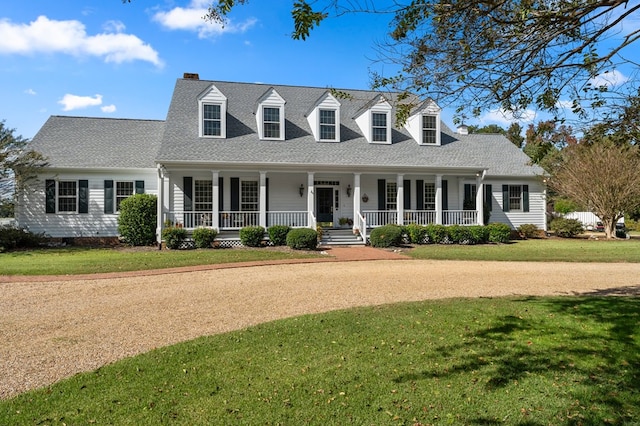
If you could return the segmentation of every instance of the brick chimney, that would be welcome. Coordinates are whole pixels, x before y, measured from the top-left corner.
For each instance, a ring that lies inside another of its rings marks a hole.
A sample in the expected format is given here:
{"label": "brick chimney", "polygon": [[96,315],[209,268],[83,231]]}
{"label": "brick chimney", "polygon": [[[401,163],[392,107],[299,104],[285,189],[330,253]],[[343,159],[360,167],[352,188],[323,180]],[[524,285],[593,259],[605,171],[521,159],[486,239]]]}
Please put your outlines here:
{"label": "brick chimney", "polygon": [[184,73],[183,77],[184,79],[199,80],[199,74],[197,73]]}

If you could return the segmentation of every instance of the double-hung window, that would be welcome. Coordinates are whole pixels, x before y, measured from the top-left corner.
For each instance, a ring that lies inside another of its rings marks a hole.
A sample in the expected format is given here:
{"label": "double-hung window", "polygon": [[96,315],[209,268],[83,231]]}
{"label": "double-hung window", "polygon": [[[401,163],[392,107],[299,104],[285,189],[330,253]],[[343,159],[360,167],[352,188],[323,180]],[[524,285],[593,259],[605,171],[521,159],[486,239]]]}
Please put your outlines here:
{"label": "double-hung window", "polygon": [[201,212],[211,212],[213,208],[213,199],[212,180],[194,180],[194,210]]}
{"label": "double-hung window", "polygon": [[78,212],[78,196],[77,181],[59,181],[58,184],[57,211],[60,212]]}
{"label": "double-hung window", "polygon": [[517,211],[522,210],[522,185],[510,185],[509,188],[509,198],[508,196],[509,211]]}
{"label": "double-hung window", "polygon": [[372,142],[388,142],[387,136],[388,134],[388,113],[384,112],[372,112],[371,116],[372,130]]}
{"label": "double-hung window", "polygon": [[258,211],[259,198],[258,193],[258,181],[241,181],[241,196],[240,205],[241,211]]}
{"label": "double-hung window", "polygon": [[54,179],[45,179],[45,213],[88,213],[89,209],[89,191],[88,180],[63,180],[57,181]]}
{"label": "double-hung window", "polygon": [[116,184],[115,198],[116,204],[116,211],[120,211],[120,205],[123,200],[129,197],[134,194],[134,182],[130,181],[117,181]]}
{"label": "double-hung window", "polygon": [[336,110],[319,109],[320,140],[325,140],[336,141]]}
{"label": "double-hung window", "polygon": [[437,116],[433,115],[426,115],[426,114],[422,116],[422,144],[437,144]]}
{"label": "double-hung window", "polygon": [[386,210],[397,210],[397,182],[387,182],[386,187]]}
{"label": "double-hung window", "polygon": [[436,194],[435,183],[424,183],[424,209],[427,210],[431,210],[431,211],[435,210],[436,202]]}
{"label": "double-hung window", "polygon": [[202,130],[203,136],[211,136],[218,137],[222,136],[222,108],[220,104],[208,104],[204,103],[203,106],[203,119]]}
{"label": "double-hung window", "polygon": [[280,108],[276,107],[266,107],[266,105],[263,109],[263,132],[264,138],[269,139],[280,139],[281,135],[280,136],[281,121],[280,112]]}

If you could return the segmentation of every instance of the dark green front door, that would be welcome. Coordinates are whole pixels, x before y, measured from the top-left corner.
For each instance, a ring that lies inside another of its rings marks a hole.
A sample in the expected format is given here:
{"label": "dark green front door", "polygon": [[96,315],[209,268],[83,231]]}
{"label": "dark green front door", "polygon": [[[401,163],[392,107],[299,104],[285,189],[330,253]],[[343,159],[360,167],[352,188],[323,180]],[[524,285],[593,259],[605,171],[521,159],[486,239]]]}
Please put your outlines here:
{"label": "dark green front door", "polygon": [[333,188],[316,188],[316,218],[317,222],[333,222]]}

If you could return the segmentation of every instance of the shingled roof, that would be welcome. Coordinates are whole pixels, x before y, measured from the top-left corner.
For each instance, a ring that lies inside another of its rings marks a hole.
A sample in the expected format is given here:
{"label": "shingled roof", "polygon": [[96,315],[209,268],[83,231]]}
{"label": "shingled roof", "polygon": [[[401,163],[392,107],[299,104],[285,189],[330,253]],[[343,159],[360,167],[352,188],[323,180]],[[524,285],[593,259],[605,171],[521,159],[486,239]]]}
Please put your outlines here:
{"label": "shingled roof", "polygon": [[[488,175],[529,177],[542,174],[542,168],[529,165],[530,159],[502,135],[473,134],[461,136],[442,124],[442,146],[421,146],[413,140],[405,129],[392,129],[393,144],[370,144],[361,133],[354,119],[358,112],[381,94],[372,91],[340,90],[349,96],[340,100],[341,142],[317,142],[314,138],[305,115],[326,92],[327,88],[288,86],[185,79],[179,79],[176,84],[166,122],[166,128],[157,159],[159,163],[270,164],[305,166],[343,166],[356,168],[367,167],[398,167],[434,169],[459,168],[488,169]],[[199,138],[198,98],[213,85],[227,97],[227,139]],[[285,99],[285,128],[286,140],[259,140],[255,115],[256,102],[269,88],[273,88]]]}
{"label": "shingled roof", "polygon": [[109,168],[155,168],[155,160],[164,129],[164,121],[56,116],[51,116],[30,143],[31,148],[48,157],[49,167],[58,168],[100,169]]}

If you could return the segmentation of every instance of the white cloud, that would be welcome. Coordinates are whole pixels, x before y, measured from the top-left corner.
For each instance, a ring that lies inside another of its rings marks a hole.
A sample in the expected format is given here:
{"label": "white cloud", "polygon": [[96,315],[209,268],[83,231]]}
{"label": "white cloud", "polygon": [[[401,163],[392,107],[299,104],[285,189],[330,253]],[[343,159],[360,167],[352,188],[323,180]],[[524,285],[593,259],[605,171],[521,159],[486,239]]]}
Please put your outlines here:
{"label": "white cloud", "polygon": [[65,94],[63,98],[57,102],[63,106],[63,111],[69,111],[73,110],[86,108],[92,106],[98,106],[102,104],[102,95],[97,94],[93,97],[87,96],[80,96],[69,94]]}
{"label": "white cloud", "polygon": [[603,73],[593,78],[588,82],[595,87],[603,87],[601,86],[610,87],[614,87],[625,83],[630,79],[616,69],[612,71]]}
{"label": "white cloud", "polygon": [[102,111],[106,113],[112,113],[116,111],[116,106],[112,104],[113,105],[106,105],[102,107],[101,108]]}
{"label": "white cloud", "polygon": [[93,56],[102,58],[107,62],[119,63],[140,60],[150,62],[159,67],[163,65],[156,50],[134,35],[120,33],[118,30],[124,30],[124,25],[115,21],[105,24],[108,29],[105,33],[94,35],[88,35],[84,24],[76,20],[63,21],[51,20],[45,16],[41,16],[28,24],[16,24],[6,19],[0,19],[0,54],[18,54],[29,55],[39,53],[61,53],[76,56]]}
{"label": "white cloud", "polygon": [[158,12],[154,15],[153,19],[164,27],[170,30],[180,30],[197,32],[199,38],[206,38],[220,35],[224,33],[243,33],[256,24],[257,20],[253,18],[249,19],[242,23],[236,24],[229,20],[224,27],[218,23],[206,21],[202,18],[208,13],[209,0],[193,0],[187,8],[177,7],[165,12]]}
{"label": "white cloud", "polygon": [[35,96],[37,93],[32,89],[30,88],[26,90],[23,92],[29,95]]}
{"label": "white cloud", "polygon": [[126,28],[125,24],[120,21],[112,20],[105,22],[104,26],[103,24],[103,29],[108,32],[121,33],[126,29]]}
{"label": "white cloud", "polygon": [[501,109],[494,109],[484,114],[479,118],[482,125],[493,124],[497,124],[503,127],[507,127],[515,122],[524,123],[533,122],[536,116],[536,112],[529,109],[520,112],[516,118],[512,112]]}

